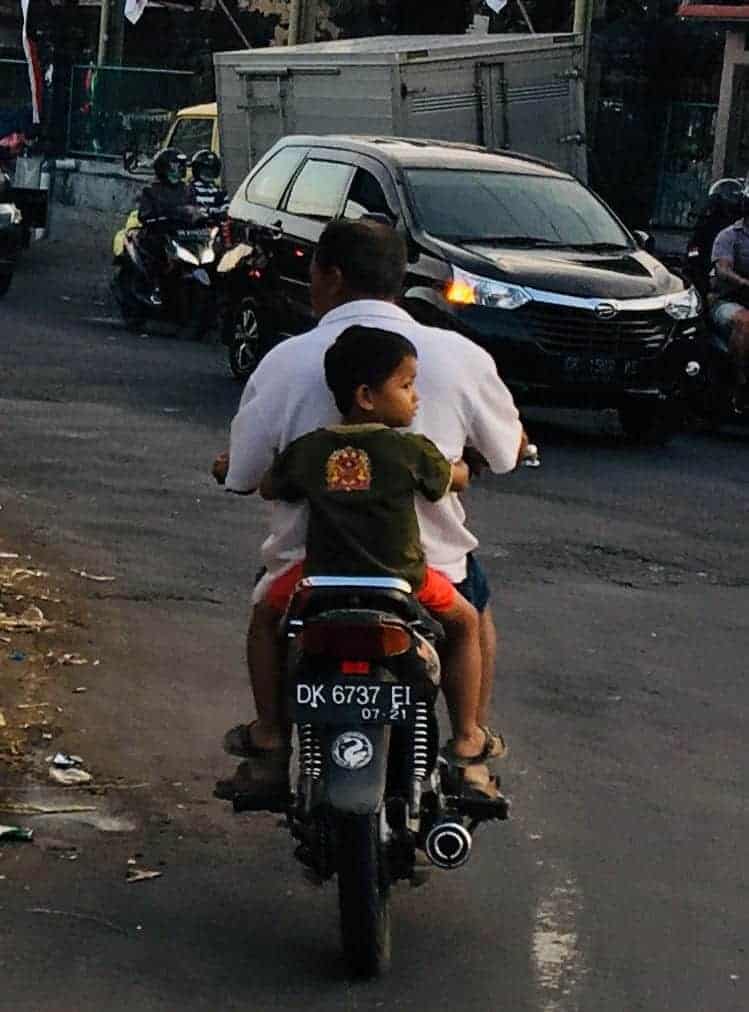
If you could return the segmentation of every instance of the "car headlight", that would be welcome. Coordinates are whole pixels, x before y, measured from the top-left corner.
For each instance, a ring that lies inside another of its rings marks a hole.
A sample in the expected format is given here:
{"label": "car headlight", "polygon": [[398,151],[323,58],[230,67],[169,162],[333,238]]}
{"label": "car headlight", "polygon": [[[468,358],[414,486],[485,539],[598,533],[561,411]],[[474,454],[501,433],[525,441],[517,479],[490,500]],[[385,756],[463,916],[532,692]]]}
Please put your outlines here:
{"label": "car headlight", "polygon": [[12,225],[19,225],[22,221],[22,214],[20,210],[15,204],[7,203],[0,203],[0,220],[2,220],[6,223]]}
{"label": "car headlight", "polygon": [[665,310],[668,315],[677,320],[691,319],[697,317],[701,310],[701,301],[698,291],[693,287],[690,288],[671,296],[667,297],[665,304]]}
{"label": "car headlight", "polygon": [[446,285],[445,296],[450,303],[457,305],[476,305],[489,308],[508,310],[516,309],[531,301],[531,296],[526,290],[518,286],[495,280],[474,275],[452,266],[452,280]]}
{"label": "car headlight", "polygon": [[174,244],[178,258],[183,261],[191,265],[199,266],[199,260],[192,252],[175,242]]}

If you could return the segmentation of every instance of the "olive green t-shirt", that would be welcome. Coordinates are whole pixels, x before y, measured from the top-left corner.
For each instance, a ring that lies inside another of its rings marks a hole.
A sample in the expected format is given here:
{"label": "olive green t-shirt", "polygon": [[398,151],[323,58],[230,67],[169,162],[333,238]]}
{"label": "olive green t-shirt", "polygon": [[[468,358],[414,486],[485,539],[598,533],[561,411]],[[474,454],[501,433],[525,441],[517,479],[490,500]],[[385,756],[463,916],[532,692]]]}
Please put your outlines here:
{"label": "olive green t-shirt", "polygon": [[309,506],[305,575],[388,576],[404,578],[417,590],[424,581],[425,562],[414,504],[415,492],[434,502],[446,495],[451,483],[451,464],[427,437],[408,433],[404,434],[380,424],[367,424],[321,428],[292,442],[276,460],[271,475],[273,497],[291,502],[306,500]]}

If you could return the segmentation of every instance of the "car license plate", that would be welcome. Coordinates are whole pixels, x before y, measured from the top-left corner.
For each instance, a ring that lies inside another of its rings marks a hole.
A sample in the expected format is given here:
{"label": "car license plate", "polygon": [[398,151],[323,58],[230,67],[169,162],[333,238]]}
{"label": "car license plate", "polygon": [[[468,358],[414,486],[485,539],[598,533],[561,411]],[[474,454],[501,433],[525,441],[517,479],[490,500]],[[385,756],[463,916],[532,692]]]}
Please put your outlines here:
{"label": "car license plate", "polygon": [[614,356],[599,354],[601,355],[569,355],[564,357],[564,372],[569,378],[581,381],[606,383],[614,381],[617,377],[617,360]]}
{"label": "car license plate", "polygon": [[292,703],[292,717],[298,724],[307,722],[336,724],[357,723],[402,723],[408,719],[412,705],[415,701],[412,686],[396,683],[363,683],[349,679],[345,681],[325,682],[298,682],[294,688]]}

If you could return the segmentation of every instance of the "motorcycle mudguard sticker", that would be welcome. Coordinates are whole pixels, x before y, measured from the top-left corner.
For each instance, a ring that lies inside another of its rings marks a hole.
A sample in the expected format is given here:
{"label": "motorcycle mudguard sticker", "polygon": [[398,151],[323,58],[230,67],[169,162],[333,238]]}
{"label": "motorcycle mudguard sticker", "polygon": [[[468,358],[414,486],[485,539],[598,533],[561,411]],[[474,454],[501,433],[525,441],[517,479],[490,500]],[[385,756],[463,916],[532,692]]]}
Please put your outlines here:
{"label": "motorcycle mudguard sticker", "polygon": [[324,799],[333,809],[353,814],[365,814],[379,811],[385,795],[390,737],[390,727],[386,725],[360,725],[348,731],[342,728],[328,728],[322,736],[323,770],[322,780]]}

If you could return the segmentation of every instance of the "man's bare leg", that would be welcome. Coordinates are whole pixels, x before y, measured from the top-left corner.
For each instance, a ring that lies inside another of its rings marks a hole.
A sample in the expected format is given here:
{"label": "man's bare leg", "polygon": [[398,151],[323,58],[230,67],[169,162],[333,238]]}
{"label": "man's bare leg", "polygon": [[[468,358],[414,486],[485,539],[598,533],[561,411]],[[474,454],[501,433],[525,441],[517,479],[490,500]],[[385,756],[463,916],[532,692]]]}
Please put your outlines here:
{"label": "man's bare leg", "polygon": [[490,713],[495,671],[497,647],[497,631],[491,610],[488,606],[479,615],[479,641],[481,653],[482,673],[478,712],[478,724],[486,727],[490,722]]}

